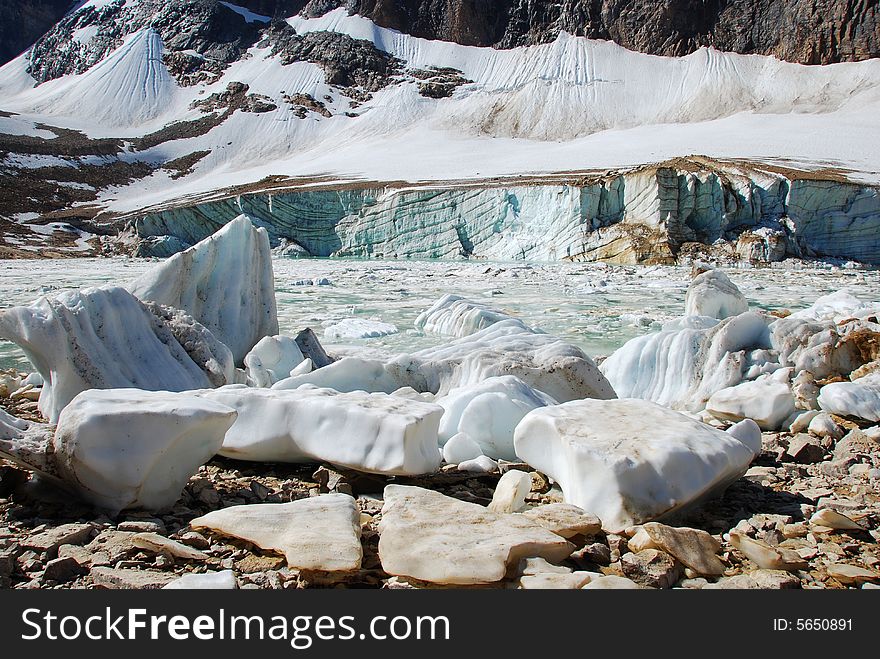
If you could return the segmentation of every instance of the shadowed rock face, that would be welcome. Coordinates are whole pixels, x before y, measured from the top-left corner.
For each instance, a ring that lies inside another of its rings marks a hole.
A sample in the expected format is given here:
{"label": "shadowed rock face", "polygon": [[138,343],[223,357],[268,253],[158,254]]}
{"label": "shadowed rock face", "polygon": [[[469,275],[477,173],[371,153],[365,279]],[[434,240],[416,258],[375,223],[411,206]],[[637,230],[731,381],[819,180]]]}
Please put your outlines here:
{"label": "shadowed rock face", "polygon": [[14,58],[24,51],[55,24],[75,3],[71,0],[0,0],[0,65]]}
{"label": "shadowed rock face", "polygon": [[[879,55],[878,0],[563,0],[556,2],[529,0],[238,0],[232,3],[272,19],[301,14],[314,17],[340,7],[364,16],[383,26],[424,38],[446,40],[468,45],[508,48],[550,42],[561,32],[592,38],[612,40],[629,49],[658,55],[681,56],[707,45],[726,51],[771,55],[803,64],[821,64],[868,59]],[[266,25],[250,24],[215,0],[171,0],[162,3],[150,1],[138,3],[142,8],[86,10],[85,14],[120,13],[122,25],[141,22],[158,9],[162,13],[156,25],[170,49],[192,48],[222,62],[233,61],[256,39],[256,32]],[[68,0],[32,1],[0,0],[0,63],[8,61],[27,48],[64,16],[73,3]],[[43,80],[60,75],[49,62],[37,66],[36,78]],[[127,30],[116,26],[107,31],[107,47],[112,49]],[[47,54],[57,51],[57,39],[43,40]],[[77,69],[68,63],[61,69]],[[75,22],[66,18],[68,29]]]}
{"label": "shadowed rock face", "polygon": [[551,41],[562,31],[591,38],[612,40],[629,49],[659,55],[680,56],[691,52],[704,45],[727,51],[773,55],[786,60],[809,64],[855,61],[875,57],[880,53],[880,37],[878,33],[878,4],[876,0],[563,0],[551,3],[532,0],[311,0],[303,11],[308,15],[318,15],[339,6],[368,17],[380,25],[423,37],[457,42],[462,44],[507,48]]}

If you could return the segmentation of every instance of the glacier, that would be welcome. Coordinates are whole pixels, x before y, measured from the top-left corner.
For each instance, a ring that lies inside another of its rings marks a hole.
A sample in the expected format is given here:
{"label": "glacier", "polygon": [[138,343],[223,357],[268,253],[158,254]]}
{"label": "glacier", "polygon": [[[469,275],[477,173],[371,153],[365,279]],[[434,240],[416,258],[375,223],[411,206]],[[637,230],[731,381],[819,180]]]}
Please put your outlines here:
{"label": "glacier", "polygon": [[239,214],[246,214],[269,232],[273,245],[293,243],[312,256],[378,258],[606,261],[616,263],[673,263],[685,244],[727,242],[729,255],[737,260],[763,262],[795,257],[836,257],[880,264],[880,243],[874,239],[880,229],[880,190],[872,185],[787,177],[764,170],[658,167],[603,176],[597,175],[561,183],[522,182],[499,185],[348,186],[329,190],[281,190],[241,194],[181,205],[171,205],[123,216],[128,232],[137,237],[139,256],[164,256],[170,245],[191,245],[207,237]]}

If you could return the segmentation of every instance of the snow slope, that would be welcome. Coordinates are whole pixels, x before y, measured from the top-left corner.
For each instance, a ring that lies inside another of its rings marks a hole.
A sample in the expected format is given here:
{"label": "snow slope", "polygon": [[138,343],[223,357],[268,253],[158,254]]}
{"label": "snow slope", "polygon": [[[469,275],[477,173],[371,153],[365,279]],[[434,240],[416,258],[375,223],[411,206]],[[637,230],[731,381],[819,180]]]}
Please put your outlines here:
{"label": "snow slope", "polygon": [[[359,179],[423,182],[628,167],[692,154],[769,162],[806,168],[846,170],[852,180],[880,182],[880,60],[808,68],[762,56],[745,56],[704,49],[684,58],[655,57],[632,52],[611,43],[562,35],[552,44],[502,51],[420,39],[376,26],[366,19],[337,10],[317,19],[292,18],[287,22],[299,32],[334,31],[365,39],[402,60],[407,68],[453,67],[472,82],[458,87],[450,99],[420,97],[415,80],[387,86],[358,108],[327,83],[321,67],[301,61],[284,66],[267,48],[253,47],[245,58],[232,64],[215,83],[180,88],[161,63],[161,39],[149,28],[129,37],[111,56],[81,75],[71,75],[33,88],[22,57],[0,69],[0,109],[22,114],[18,119],[80,129],[92,136],[134,137],[169,123],[204,116],[188,104],[223,90],[231,80],[248,83],[251,93],[267,95],[278,107],[261,115],[239,111],[205,135],[166,142],[124,158],[159,162],[210,149],[187,176],[173,181],[165,170],[125,187],[105,191],[100,200],[113,211],[128,211],[280,175],[295,177],[329,176],[340,181]],[[297,119],[283,95],[303,92],[327,101],[332,118],[313,113]]]}

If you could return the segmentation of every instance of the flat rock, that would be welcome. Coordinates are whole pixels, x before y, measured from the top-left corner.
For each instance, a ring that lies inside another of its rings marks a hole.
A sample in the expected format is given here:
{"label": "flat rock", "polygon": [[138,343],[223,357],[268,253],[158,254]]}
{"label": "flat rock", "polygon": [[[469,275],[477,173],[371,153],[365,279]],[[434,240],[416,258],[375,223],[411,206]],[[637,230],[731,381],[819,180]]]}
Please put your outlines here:
{"label": "flat rock", "polygon": [[827,566],[826,570],[829,575],[836,579],[841,583],[847,585],[856,585],[867,582],[875,582],[880,581],[880,572],[853,565],[841,563],[835,563]]}
{"label": "flat rock", "polygon": [[524,576],[519,579],[519,587],[523,589],[579,589],[589,583],[597,574],[583,571],[577,571],[563,574],[561,573],[542,573]]}
{"label": "flat rock", "polygon": [[179,558],[190,560],[206,560],[209,558],[207,554],[179,542],[154,533],[137,533],[130,537],[133,546],[157,553],[167,554]]}
{"label": "flat rock", "polygon": [[721,578],[717,583],[704,585],[704,589],[797,589],[801,588],[800,579],[786,571],[780,570],[760,569],[749,573]]}
{"label": "flat rock", "polygon": [[246,540],[263,549],[283,553],[290,568],[328,572],[351,572],[360,569],[362,557],[360,514],[353,497],[343,494],[327,494],[282,504],[263,504],[235,506],[215,511],[191,521],[190,525],[195,529],[206,529],[216,533]]}
{"label": "flat rock", "polygon": [[590,582],[583,586],[582,589],[639,589],[644,588],[629,578],[615,575],[593,575]]}
{"label": "flat rock", "polygon": [[601,533],[602,527],[599,518],[586,512],[577,506],[565,503],[550,503],[525,510],[521,514],[554,533],[564,538],[569,538],[579,535],[590,537]]}
{"label": "flat rock", "polygon": [[631,539],[629,545],[635,551],[650,548],[660,549],[668,553],[680,561],[684,565],[702,575],[712,576],[722,574],[726,568],[716,555],[721,549],[720,543],[708,533],[702,530],[683,527],[673,527],[654,522],[650,522],[643,525],[640,530],[647,538],[649,542],[644,542],[636,548],[634,544],[635,537]]}
{"label": "flat rock", "polygon": [[26,538],[21,542],[21,546],[41,553],[48,552],[50,556],[56,554],[61,545],[82,545],[91,540],[91,535],[95,527],[90,524],[70,523],[46,530]]}
{"label": "flat rock", "polygon": [[809,565],[801,556],[794,551],[779,547],[771,546],[761,541],[749,537],[733,529],[729,535],[731,544],[761,569],[792,571],[806,569]]}
{"label": "flat rock", "polygon": [[820,440],[808,434],[801,433],[796,435],[790,440],[788,449],[785,451],[795,462],[803,464],[810,464],[821,462],[824,458],[826,451],[821,445]]}
{"label": "flat rock", "polygon": [[174,580],[174,575],[154,571],[137,569],[100,567],[93,567],[90,571],[90,576],[95,585],[110,589],[159,589]]}
{"label": "flat rock", "polygon": [[517,454],[536,469],[554,478],[562,488],[566,501],[599,516],[606,531],[617,531],[670,513],[722,489],[745,473],[754,456],[750,448],[731,435],[649,401],[634,399],[617,400],[580,400],[531,411],[516,428],[515,441]]}
{"label": "flat rock", "polygon": [[552,563],[566,559],[574,549],[573,545],[523,515],[495,513],[479,505],[461,501],[430,490],[411,486],[390,485],[385,488],[380,531],[379,554],[383,568],[387,573],[439,584],[486,584],[500,581],[516,568],[522,558],[541,557]]}

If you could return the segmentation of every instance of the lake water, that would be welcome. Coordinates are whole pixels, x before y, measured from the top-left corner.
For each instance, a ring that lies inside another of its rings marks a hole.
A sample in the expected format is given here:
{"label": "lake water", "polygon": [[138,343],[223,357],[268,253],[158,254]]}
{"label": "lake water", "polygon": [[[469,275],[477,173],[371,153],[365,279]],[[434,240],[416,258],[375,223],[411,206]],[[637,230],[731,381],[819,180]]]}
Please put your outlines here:
{"label": "lake water", "polygon": [[[660,324],[682,314],[690,268],[661,266],[612,266],[601,264],[389,261],[275,259],[274,263],[280,328],[283,334],[293,334],[304,327],[312,327],[321,339],[326,324],[347,318],[368,318],[394,324],[401,332],[384,337],[352,340],[344,344],[328,340],[322,341],[330,350],[395,353],[411,351],[444,342],[444,337],[420,334],[412,328],[417,315],[445,293],[455,293],[522,318],[527,323],[582,347],[592,356],[607,355],[629,339],[659,328]],[[880,271],[810,266],[790,263],[778,267],[729,269],[725,270],[745,294],[753,308],[771,310],[804,308],[820,296],[843,288],[867,300],[880,300]],[[149,260],[118,258],[110,259],[28,260],[0,260],[0,308],[29,303],[42,295],[54,295],[62,290],[109,284],[124,284],[156,264]],[[0,366],[31,370],[26,358],[15,345],[0,341]],[[328,279],[329,285],[302,285],[303,280]]]}

